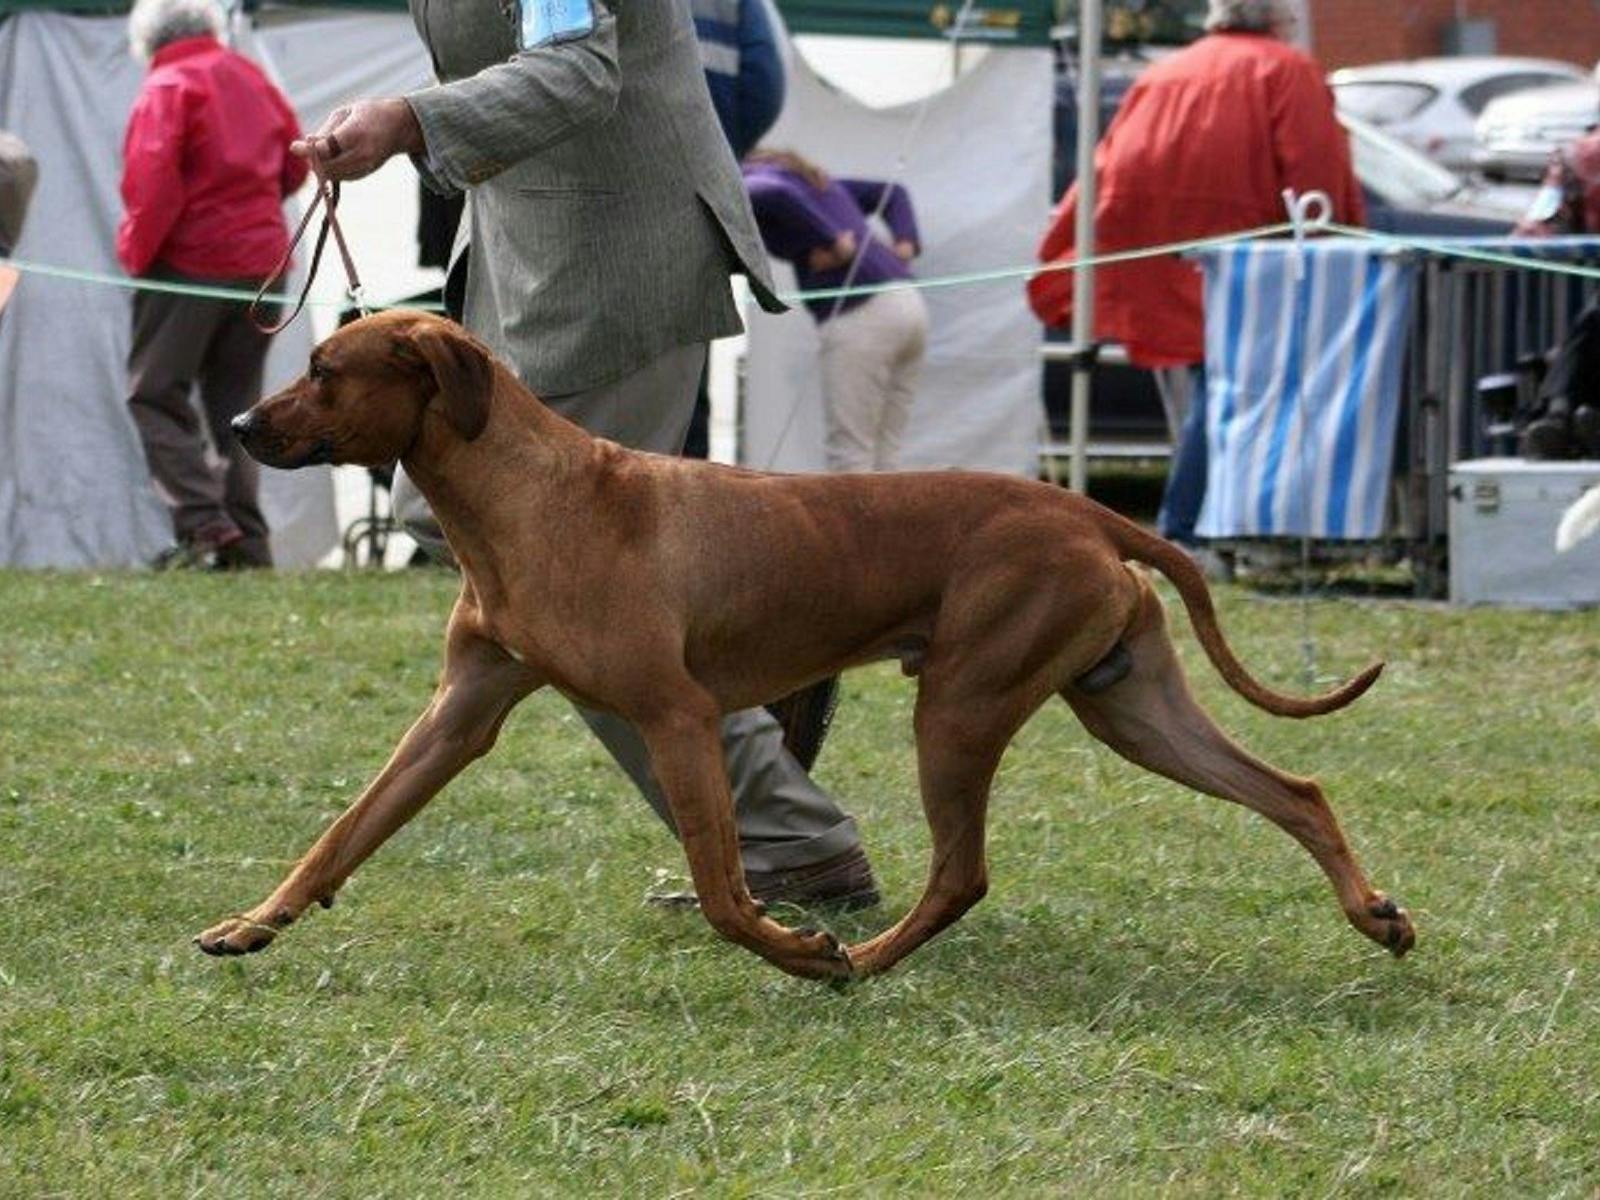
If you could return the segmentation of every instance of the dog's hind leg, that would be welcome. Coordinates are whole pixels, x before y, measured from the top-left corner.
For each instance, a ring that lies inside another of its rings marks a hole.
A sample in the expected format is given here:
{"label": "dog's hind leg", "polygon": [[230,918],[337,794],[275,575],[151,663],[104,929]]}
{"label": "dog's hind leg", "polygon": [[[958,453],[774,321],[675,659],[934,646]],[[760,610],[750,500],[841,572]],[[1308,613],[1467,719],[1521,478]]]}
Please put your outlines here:
{"label": "dog's hind leg", "polygon": [[536,676],[498,648],[453,622],[447,640],[444,671],[433,701],[400,742],[385,767],[360,797],[329,828],[267,899],[246,913],[225,920],[194,938],[201,950],[217,956],[259,951],[315,902],[329,907],[337,890],[361,862],[417,812],[460,770],[492,747],[503,720],[515,704],[539,684]]}
{"label": "dog's hind leg", "polygon": [[1354,927],[1398,956],[1413,947],[1415,936],[1409,915],[1381,893],[1370,888],[1316,782],[1284,773],[1251,756],[1224,734],[1192,698],[1168,636],[1158,600],[1148,594],[1136,628],[1124,641],[1134,663],[1131,672],[1118,683],[1092,694],[1072,684],[1061,692],[1091,733],[1129,760],[1192,788],[1251,808],[1283,828],[1311,854],[1330,879],[1345,915]]}
{"label": "dog's hind leg", "polygon": [[893,927],[864,943],[850,947],[849,954],[859,974],[883,972],[956,921],[984,897],[988,884],[985,844],[987,807],[993,777],[1012,734],[1049,694],[1045,688],[1029,703],[1020,692],[1002,696],[972,694],[948,685],[936,667],[923,677],[914,720],[918,751],[919,784],[932,842],[930,868],[924,891],[915,907]]}
{"label": "dog's hind leg", "polygon": [[713,699],[688,682],[650,717],[633,716],[649,749],[652,767],[670,808],[672,820],[685,852],[703,916],[720,934],[762,956],[789,973],[809,978],[842,978],[852,974],[851,964],[837,940],[831,934],[789,929],[766,917],[761,906],[749,894],[743,871],[733,805],[721,743],[721,711]]}

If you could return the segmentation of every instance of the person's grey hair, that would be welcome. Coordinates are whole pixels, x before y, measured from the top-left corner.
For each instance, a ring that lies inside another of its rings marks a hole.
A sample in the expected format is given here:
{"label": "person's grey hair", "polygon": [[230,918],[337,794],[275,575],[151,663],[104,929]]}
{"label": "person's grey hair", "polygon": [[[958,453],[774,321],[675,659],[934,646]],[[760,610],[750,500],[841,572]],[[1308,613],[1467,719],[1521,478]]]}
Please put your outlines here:
{"label": "person's grey hair", "polygon": [[128,32],[130,48],[135,58],[147,62],[165,45],[186,38],[207,35],[219,36],[222,32],[222,14],[214,0],[136,0],[128,17]]}
{"label": "person's grey hair", "polygon": [[1294,6],[1286,0],[1210,0],[1205,29],[1210,32],[1233,30],[1251,32],[1269,32],[1284,33],[1292,29],[1297,19]]}

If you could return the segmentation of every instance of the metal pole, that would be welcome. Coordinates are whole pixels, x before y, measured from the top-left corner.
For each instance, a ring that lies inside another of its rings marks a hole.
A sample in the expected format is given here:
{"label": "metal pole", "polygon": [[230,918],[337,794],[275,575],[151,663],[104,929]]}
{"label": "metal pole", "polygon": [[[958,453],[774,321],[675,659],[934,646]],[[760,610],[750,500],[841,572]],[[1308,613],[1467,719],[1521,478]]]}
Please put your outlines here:
{"label": "metal pole", "polygon": [[[1095,212],[1098,192],[1093,160],[1099,137],[1103,13],[1101,0],[1079,0],[1079,48],[1077,178],[1077,261],[1087,263],[1095,254]],[[1073,491],[1086,491],[1089,411],[1094,356],[1088,351],[1094,340],[1094,268],[1085,266],[1074,273],[1074,304],[1073,341],[1083,352],[1074,369],[1071,402],[1071,455],[1069,483]]]}

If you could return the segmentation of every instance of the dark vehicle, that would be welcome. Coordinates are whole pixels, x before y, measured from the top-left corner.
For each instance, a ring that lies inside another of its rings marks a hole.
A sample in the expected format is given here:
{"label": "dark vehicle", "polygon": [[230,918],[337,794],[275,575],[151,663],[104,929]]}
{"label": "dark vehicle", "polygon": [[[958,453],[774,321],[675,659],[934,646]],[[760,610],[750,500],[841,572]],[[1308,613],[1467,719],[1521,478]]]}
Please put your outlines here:
{"label": "dark vehicle", "polygon": [[[1367,199],[1369,228],[1406,237],[1497,236],[1505,234],[1526,209],[1519,193],[1471,184],[1409,146],[1362,121],[1342,113],[1338,117],[1350,135],[1354,167]],[[1153,378],[1146,370],[1108,363],[1096,369],[1090,419],[1091,457],[1165,457],[1169,452],[1168,429]],[[1057,71],[1054,168],[1057,199],[1075,177],[1077,134],[1076,74],[1069,62]],[[1120,53],[1104,61],[1101,94],[1101,129],[1107,128],[1138,74],[1168,50],[1152,49]],[[1070,431],[1071,368],[1067,363],[1046,362],[1043,387],[1051,440],[1063,453]],[[1048,342],[1071,343],[1070,330],[1048,329]]]}

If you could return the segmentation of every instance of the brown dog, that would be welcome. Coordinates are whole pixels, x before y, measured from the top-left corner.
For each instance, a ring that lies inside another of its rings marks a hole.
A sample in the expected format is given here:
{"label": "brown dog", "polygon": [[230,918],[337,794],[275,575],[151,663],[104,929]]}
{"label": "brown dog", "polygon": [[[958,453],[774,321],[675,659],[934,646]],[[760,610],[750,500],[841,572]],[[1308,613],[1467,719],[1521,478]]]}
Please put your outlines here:
{"label": "brown dog", "polygon": [[[1156,566],[1178,589],[1209,660],[1236,691],[1269,713],[1302,718],[1346,706],[1376,679],[1379,665],[1325,696],[1300,700],[1268,690],[1244,671],[1220,633],[1202,575],[1182,551],[1085,498],[1017,478],[957,472],[860,476],[776,476],[636,452],[590,436],[541,405],[483,346],[450,322],[413,313],[389,313],[350,324],[315,349],[308,376],[235,420],[236,433],[252,455],[271,466],[401,461],[432,506],[462,567],[463,586],[447,629],[443,673],[434,698],[378,776],[263,903],[196,939],[208,954],[258,951],[314,902],[327,906],[350,873],[470,761],[489,750],[510,708],[546,683],[582,704],[622,715],[641,729],[676,823],[706,919],[721,933],[798,976],[832,977],[883,971],[959,917],[986,893],[984,830],[990,780],[1013,733],[1053,694],[1065,699],[1092,733],[1128,759],[1187,785],[1255,809],[1295,836],[1325,871],[1351,924],[1399,956],[1415,942],[1408,914],[1368,885],[1316,783],[1270,768],[1235,745],[1192,700],[1170,643],[1157,593],[1129,559]],[[919,682],[915,718],[921,792],[933,839],[931,873],[919,904],[888,932],[846,950],[831,935],[777,925],[746,892],[718,733],[721,714],[770,700],[846,667],[893,657]]]}

